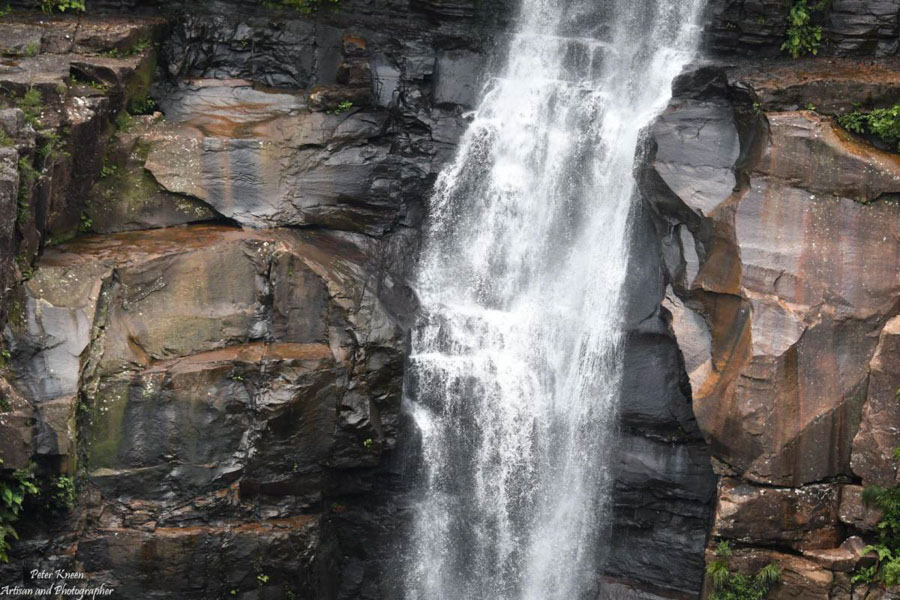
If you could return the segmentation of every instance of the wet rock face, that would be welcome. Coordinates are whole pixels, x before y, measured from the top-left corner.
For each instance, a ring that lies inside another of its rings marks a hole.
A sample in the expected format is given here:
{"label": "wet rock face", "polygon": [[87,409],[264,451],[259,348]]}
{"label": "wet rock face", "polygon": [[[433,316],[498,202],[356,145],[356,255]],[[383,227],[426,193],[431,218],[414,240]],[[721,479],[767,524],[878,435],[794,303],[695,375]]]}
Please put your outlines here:
{"label": "wet rock face", "polygon": [[[77,509],[45,522],[24,523],[12,565],[0,567],[0,579],[14,581],[34,565],[81,569],[125,598],[396,598],[401,530],[409,517],[405,487],[415,459],[400,408],[405,332],[416,307],[404,282],[414,261],[425,198],[478,101],[482,70],[515,3],[465,0],[344,0],[341,11],[304,19],[289,11],[266,12],[253,0],[204,4],[92,0],[92,8],[130,13],[74,20],[7,19],[2,22],[0,84],[17,99],[34,86],[45,103],[33,126],[17,108],[0,110],[0,126],[14,144],[0,149],[0,284],[9,294],[0,311],[12,367],[0,379],[0,454],[10,470],[34,460],[53,472],[81,475]],[[862,536],[870,536],[878,515],[861,502],[861,484],[896,482],[897,411],[897,158],[846,134],[830,118],[860,103],[881,107],[896,103],[897,59],[758,62],[745,57],[779,56],[788,5],[780,0],[712,0],[706,17],[706,52],[738,64],[689,72],[675,83],[676,98],[655,123],[640,171],[643,204],[636,224],[630,276],[620,441],[612,461],[616,472],[608,578],[613,592],[634,597],[694,597],[702,585],[706,540],[731,539],[740,547],[733,564],[749,573],[774,559],[785,573],[775,598],[848,598]],[[822,19],[828,57],[896,56],[898,0],[834,0]],[[123,108],[147,93],[155,70],[153,93],[163,114],[138,115],[106,135]],[[20,204],[23,158],[39,172]],[[66,144],[46,160],[38,153],[56,131]],[[79,228],[95,235],[59,246]]]}
{"label": "wet rock face", "polygon": [[[481,11],[436,1],[419,9],[337,18],[332,26],[280,12],[281,25],[237,10],[170,14],[173,36],[162,45],[162,70],[154,85],[155,108],[142,100],[155,54],[153,27],[132,40],[125,26],[58,56],[49,50],[15,60],[29,69],[10,71],[8,79],[23,89],[38,83],[48,94],[65,84],[76,87],[70,110],[61,99],[41,115],[37,135],[18,111],[4,111],[2,123],[16,143],[4,164],[0,199],[16,206],[20,156],[34,157],[36,144],[77,117],[87,125],[72,130],[72,147],[84,150],[59,167],[34,161],[53,189],[35,208],[35,221],[57,214],[52,225],[21,226],[12,243],[44,251],[28,278],[15,287],[15,308],[4,333],[13,386],[0,380],[2,456],[9,469],[37,460],[42,470],[78,477],[80,494],[72,512],[26,522],[11,565],[0,569],[4,581],[19,580],[35,566],[83,570],[91,581],[113,586],[120,597],[396,598],[397,530],[406,520],[400,475],[404,424],[400,409],[405,337],[416,304],[404,281],[413,260],[424,198],[442,163],[452,152],[479,84],[480,33],[467,24]],[[218,43],[179,34],[188,30],[211,36],[221,13],[236,27]],[[72,243],[45,243],[73,214],[82,234]],[[48,40],[52,29],[26,20],[16,25],[27,39]],[[255,61],[248,62],[239,41],[250,38]],[[137,112],[160,113],[122,117],[125,105]],[[453,11],[451,25],[431,20]],[[201,46],[214,48],[208,57],[195,54]],[[77,162],[82,183],[70,176]]]}
{"label": "wet rock face", "polygon": [[58,457],[70,472],[79,469],[91,494],[82,508],[100,519],[78,531],[78,557],[92,579],[147,593],[175,593],[165,579],[131,576],[153,564],[157,570],[183,576],[219,543],[235,544],[235,554],[216,555],[223,566],[244,556],[260,563],[222,579],[187,583],[182,596],[204,598],[242,588],[260,573],[271,577],[271,587],[319,598],[309,582],[319,562],[331,560],[328,549],[316,545],[321,522],[330,518],[326,506],[367,489],[343,473],[375,469],[396,443],[404,343],[398,320],[412,308],[396,294],[380,299],[379,285],[394,285],[386,274],[379,284],[372,280],[374,264],[364,240],[342,239],[331,234],[276,230],[256,233],[232,228],[194,226],[89,238],[48,251],[27,287],[24,323],[11,333],[18,387],[30,399],[39,423],[33,439],[9,440],[11,457],[31,442],[37,455]]}
{"label": "wet rock face", "polygon": [[[787,17],[791,4],[780,0],[715,0],[708,4],[705,26],[706,33],[704,44],[708,54],[723,56],[775,57],[779,55],[786,28]],[[896,0],[832,0],[823,11],[812,11],[813,24],[822,27],[824,41],[821,49],[823,54],[835,56],[896,56],[900,50],[898,39],[900,32],[900,2]]]}
{"label": "wet rock face", "polygon": [[[900,158],[842,130],[834,120],[857,96],[876,106],[886,103],[896,75],[894,60],[878,61],[863,69],[850,60],[831,59],[827,68],[811,60],[765,70],[751,63],[729,68],[701,68],[676,82],[676,97],[652,127],[647,161],[640,177],[641,188],[653,211],[661,241],[660,254],[671,289],[662,305],[672,313],[672,325],[690,383],[694,414],[720,476],[711,544],[727,539],[746,548],[746,559],[732,562],[749,572],[774,559],[792,572],[776,590],[776,597],[848,597],[852,586],[845,575],[859,560],[842,544],[854,533],[868,534],[877,518],[860,500],[861,487],[849,483],[896,485],[896,464],[888,450],[900,444],[895,435],[899,421],[887,393],[898,385],[892,346],[900,289],[900,204]],[[756,550],[774,546],[803,552],[805,562]]]}

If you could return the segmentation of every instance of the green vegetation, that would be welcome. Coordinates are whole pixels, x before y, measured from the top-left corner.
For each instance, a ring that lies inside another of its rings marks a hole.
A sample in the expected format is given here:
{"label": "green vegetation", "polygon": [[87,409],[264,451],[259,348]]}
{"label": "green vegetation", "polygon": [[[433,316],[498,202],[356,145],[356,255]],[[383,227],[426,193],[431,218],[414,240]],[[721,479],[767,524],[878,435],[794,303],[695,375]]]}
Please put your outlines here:
{"label": "green vegetation", "polygon": [[36,4],[40,6],[41,10],[46,14],[50,14],[55,11],[62,12],[70,11],[75,12],[84,12],[86,9],[86,0],[37,0]]}
{"label": "green vegetation", "polygon": [[61,136],[55,132],[51,132],[46,137],[44,141],[37,151],[37,155],[41,158],[45,167],[51,161],[54,156],[61,154],[66,154],[65,146],[65,142]]}
{"label": "green vegetation", "polygon": [[867,113],[860,112],[858,109],[846,114],[837,117],[838,123],[846,130],[855,133],[873,135],[881,140],[895,151],[900,152],[900,102],[889,108],[877,109]]}
{"label": "green vegetation", "polygon": [[732,553],[729,542],[723,541],[718,544],[716,551],[717,559],[707,565],[706,571],[712,590],[708,600],[762,600],[766,598],[771,589],[779,580],[781,575],[778,567],[771,563],[762,568],[759,572],[752,576],[745,575],[731,571],[728,560]]}
{"label": "green vegetation", "polygon": [[307,15],[314,13],[324,7],[329,6],[332,8],[337,8],[342,0],[272,0],[264,3],[270,8],[291,8],[302,14]]}
{"label": "green vegetation", "polygon": [[0,147],[10,147],[14,145],[14,139],[8,135],[4,129],[0,128]]}
{"label": "green vegetation", "polygon": [[794,0],[788,16],[788,26],[785,40],[781,47],[781,51],[786,51],[795,59],[807,54],[816,55],[821,45],[822,39],[822,27],[812,23],[814,13],[822,11],[827,7],[829,0],[822,0],[811,6],[808,0]]}
{"label": "green vegetation", "polygon": [[151,114],[156,110],[158,106],[155,100],[149,96],[144,96],[144,97],[132,100],[129,104],[128,111],[133,115],[144,115]]}
{"label": "green vegetation", "polygon": [[25,47],[23,52],[26,57],[33,57],[39,54],[40,50],[40,42],[32,42]]}
{"label": "green vegetation", "polygon": [[30,204],[29,201],[32,187],[40,175],[27,157],[22,157],[19,161],[19,172],[20,178],[17,202],[17,223],[23,224],[28,221]]}
{"label": "green vegetation", "polygon": [[8,562],[8,552],[11,540],[18,539],[18,535],[13,526],[21,516],[27,504],[30,509],[42,509],[54,514],[71,510],[75,506],[76,496],[75,480],[71,477],[64,475],[54,477],[46,474],[38,476],[36,463],[31,462],[27,467],[11,472],[7,471],[0,474],[0,562]]}
{"label": "green vegetation", "polygon": [[874,485],[866,488],[863,493],[863,500],[866,504],[875,506],[883,511],[883,515],[876,527],[879,534],[879,539],[878,543],[867,546],[865,550],[874,553],[876,557],[876,564],[868,567],[858,569],[852,576],[853,583],[868,583],[877,581],[889,585],[895,585],[900,584],[900,487],[886,488]]}
{"label": "green vegetation", "polygon": [[107,178],[115,176],[118,172],[118,166],[114,164],[107,164],[105,159],[102,165],[100,174],[101,178]]}
{"label": "green vegetation", "polygon": [[0,8],[0,18],[7,16],[13,10],[8,2],[4,7]]}
{"label": "green vegetation", "polygon": [[126,111],[121,111],[116,117],[115,122],[116,128],[120,131],[126,132],[132,128],[134,124],[134,120],[132,116]]}
{"label": "green vegetation", "polygon": [[104,54],[102,55],[114,58],[123,58],[133,56],[141,53],[150,47],[151,43],[150,39],[142,39],[131,46],[124,49],[115,48],[101,53]]}
{"label": "green vegetation", "polygon": [[353,102],[345,100],[339,103],[336,108],[328,112],[328,114],[336,115],[344,113],[348,111],[353,107]]}
{"label": "green vegetation", "polygon": [[68,511],[74,507],[76,499],[76,488],[74,479],[70,476],[62,475],[51,479],[44,494],[45,498],[45,505],[49,510],[57,512]]}
{"label": "green vegetation", "polygon": [[31,87],[25,93],[19,101],[17,106],[25,113],[25,120],[35,128],[39,127],[39,119],[44,109],[42,94],[38,89]]}
{"label": "green vegetation", "polygon": [[367,449],[372,449],[374,445],[374,442],[372,438],[368,438],[363,441],[363,446]]}
{"label": "green vegetation", "polygon": [[79,232],[83,233],[90,232],[93,226],[93,221],[87,214],[83,213],[80,216],[79,226],[78,228]]}
{"label": "green vegetation", "polygon": [[27,468],[14,471],[11,475],[0,475],[0,562],[8,562],[8,551],[10,547],[10,540],[18,539],[18,535],[13,526],[18,520],[22,512],[24,500],[28,497],[37,494],[39,490],[35,482],[34,465],[30,464]]}
{"label": "green vegetation", "polygon": [[103,91],[107,90],[109,86],[102,82],[77,76],[78,75],[72,75],[69,79],[70,85],[75,86],[88,86],[99,91]]}

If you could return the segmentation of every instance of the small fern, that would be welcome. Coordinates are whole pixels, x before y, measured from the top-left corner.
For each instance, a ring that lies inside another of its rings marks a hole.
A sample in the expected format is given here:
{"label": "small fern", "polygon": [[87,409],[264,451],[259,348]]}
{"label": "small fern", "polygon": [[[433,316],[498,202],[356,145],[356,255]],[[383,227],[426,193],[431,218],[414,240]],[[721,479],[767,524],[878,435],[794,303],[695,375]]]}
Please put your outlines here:
{"label": "small fern", "polygon": [[762,600],[766,598],[771,590],[780,579],[781,571],[777,565],[769,563],[752,576],[731,571],[728,561],[732,554],[730,544],[726,541],[722,541],[717,546],[715,552],[717,558],[709,563],[706,568],[706,573],[711,590],[708,600]]}

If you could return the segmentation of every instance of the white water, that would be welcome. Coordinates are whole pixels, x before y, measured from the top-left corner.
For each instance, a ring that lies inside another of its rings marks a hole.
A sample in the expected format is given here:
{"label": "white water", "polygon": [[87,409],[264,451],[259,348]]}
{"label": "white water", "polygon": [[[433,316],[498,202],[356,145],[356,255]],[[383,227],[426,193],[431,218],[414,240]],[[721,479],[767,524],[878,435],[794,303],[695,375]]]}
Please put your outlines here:
{"label": "white water", "polygon": [[511,39],[505,70],[490,81],[454,162],[440,175],[430,207],[430,218],[417,284],[423,312],[413,335],[407,394],[422,436],[425,476],[422,500],[417,507],[405,582],[407,598],[419,600],[573,600],[596,597],[609,519],[610,455],[619,392],[623,309],[622,289],[628,263],[629,232],[635,192],[632,170],[640,132],[668,101],[672,79],[693,55],[698,35],[696,23],[704,0],[523,0],[516,33]]}

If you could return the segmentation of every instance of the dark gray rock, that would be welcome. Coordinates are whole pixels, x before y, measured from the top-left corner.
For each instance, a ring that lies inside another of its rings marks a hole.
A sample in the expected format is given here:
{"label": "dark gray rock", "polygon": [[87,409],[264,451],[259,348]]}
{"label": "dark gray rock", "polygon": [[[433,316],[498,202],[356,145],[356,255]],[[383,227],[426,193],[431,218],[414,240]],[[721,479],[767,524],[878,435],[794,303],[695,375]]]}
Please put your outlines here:
{"label": "dark gray rock", "polygon": [[704,570],[703,549],[706,543],[712,505],[715,495],[715,478],[710,467],[708,450],[703,443],[669,443],[651,440],[641,436],[625,435],[618,440],[616,450],[616,482],[613,497],[613,527],[610,537],[611,545],[606,573],[612,577],[652,586],[662,593],[696,593],[702,582]]}
{"label": "dark gray rock", "polygon": [[474,105],[480,91],[479,86],[480,73],[484,59],[481,55],[472,52],[461,50],[442,52],[438,54],[435,66],[435,77],[434,98],[435,104],[456,104],[470,107]]}
{"label": "dark gray rock", "polygon": [[[705,25],[704,47],[709,54],[721,56],[735,56],[775,57],[784,54],[779,48],[784,41],[790,4],[777,0],[713,0],[708,4]],[[823,28],[822,54],[838,56],[890,56],[898,53],[898,33],[900,26],[900,3],[896,0],[835,0],[826,5],[826,10],[813,12],[813,24]]]}

